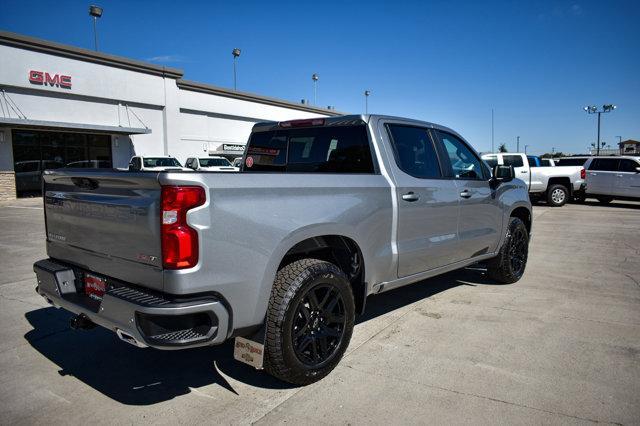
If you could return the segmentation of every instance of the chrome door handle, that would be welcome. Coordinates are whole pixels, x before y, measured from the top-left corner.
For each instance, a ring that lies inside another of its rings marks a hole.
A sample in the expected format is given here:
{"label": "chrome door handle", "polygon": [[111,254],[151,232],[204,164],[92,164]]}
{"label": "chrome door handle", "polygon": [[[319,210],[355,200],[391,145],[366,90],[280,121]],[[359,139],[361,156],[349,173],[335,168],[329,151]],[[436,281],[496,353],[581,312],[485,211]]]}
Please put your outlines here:
{"label": "chrome door handle", "polygon": [[402,199],[409,202],[413,202],[419,200],[419,195],[418,195],[411,191],[402,195]]}
{"label": "chrome door handle", "polygon": [[464,198],[470,198],[472,195],[469,191],[465,189],[464,191],[460,192],[460,196]]}

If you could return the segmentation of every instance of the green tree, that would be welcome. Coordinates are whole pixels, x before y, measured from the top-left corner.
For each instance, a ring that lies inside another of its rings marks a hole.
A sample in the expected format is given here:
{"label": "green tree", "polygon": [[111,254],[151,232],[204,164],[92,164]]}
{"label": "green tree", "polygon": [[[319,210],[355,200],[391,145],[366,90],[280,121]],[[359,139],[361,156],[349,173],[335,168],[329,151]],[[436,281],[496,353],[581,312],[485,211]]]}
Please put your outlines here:
{"label": "green tree", "polygon": [[500,153],[504,153],[508,152],[506,145],[507,144],[501,143],[499,147],[499,151]]}

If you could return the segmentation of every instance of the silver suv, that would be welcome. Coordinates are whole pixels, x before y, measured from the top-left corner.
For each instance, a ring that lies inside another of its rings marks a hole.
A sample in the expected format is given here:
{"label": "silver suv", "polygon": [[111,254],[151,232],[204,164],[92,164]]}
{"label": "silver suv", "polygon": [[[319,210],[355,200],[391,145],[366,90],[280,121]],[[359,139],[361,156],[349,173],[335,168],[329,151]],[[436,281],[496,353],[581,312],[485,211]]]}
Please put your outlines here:
{"label": "silver suv", "polygon": [[596,198],[602,203],[608,203],[615,199],[619,199],[636,200],[640,199],[640,157],[624,156],[610,157],[593,157],[587,160],[584,166],[587,171],[587,181],[586,196],[591,196]]}

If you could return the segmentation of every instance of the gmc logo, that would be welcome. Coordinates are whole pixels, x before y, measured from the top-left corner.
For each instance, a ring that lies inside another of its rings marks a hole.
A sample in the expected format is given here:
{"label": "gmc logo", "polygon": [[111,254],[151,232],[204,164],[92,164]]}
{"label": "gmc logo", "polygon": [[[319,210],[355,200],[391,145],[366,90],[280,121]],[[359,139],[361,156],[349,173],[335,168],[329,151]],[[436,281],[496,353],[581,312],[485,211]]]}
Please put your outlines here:
{"label": "gmc logo", "polygon": [[29,73],[29,81],[33,84],[42,85],[57,86],[57,87],[70,89],[72,86],[71,80],[71,76],[63,75],[56,74],[52,75],[47,72],[32,70]]}

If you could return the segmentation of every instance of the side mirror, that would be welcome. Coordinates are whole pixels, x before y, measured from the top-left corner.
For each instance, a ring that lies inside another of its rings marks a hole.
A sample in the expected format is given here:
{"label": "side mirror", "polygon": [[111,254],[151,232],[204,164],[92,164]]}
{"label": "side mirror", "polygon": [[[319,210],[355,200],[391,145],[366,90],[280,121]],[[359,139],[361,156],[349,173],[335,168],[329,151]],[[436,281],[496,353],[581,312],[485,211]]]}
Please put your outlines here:
{"label": "side mirror", "polygon": [[492,168],[492,180],[500,182],[506,182],[510,181],[515,178],[515,172],[513,166],[497,165]]}

